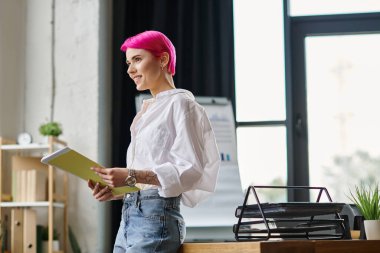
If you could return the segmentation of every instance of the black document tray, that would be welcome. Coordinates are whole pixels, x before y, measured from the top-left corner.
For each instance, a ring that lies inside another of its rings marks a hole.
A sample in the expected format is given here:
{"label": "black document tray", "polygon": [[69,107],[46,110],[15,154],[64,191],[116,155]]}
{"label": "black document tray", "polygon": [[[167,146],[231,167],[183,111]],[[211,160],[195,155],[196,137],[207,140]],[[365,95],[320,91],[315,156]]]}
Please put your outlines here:
{"label": "black document tray", "polygon": [[[345,204],[344,203],[318,202],[314,203],[306,202],[289,202],[285,203],[262,203],[261,206],[266,218],[287,218],[304,217],[321,215],[337,213],[341,212]],[[247,205],[245,209],[242,217],[247,218],[258,218],[262,217],[258,204],[252,205]],[[239,218],[241,214],[242,206],[239,206],[235,212],[235,217]]]}
{"label": "black document tray", "polygon": [[[281,227],[273,228],[271,229],[271,233],[294,233],[292,234],[301,233],[313,232],[317,231],[326,230],[336,229],[337,225],[335,224],[327,224],[325,225],[319,225],[307,226],[287,227]],[[240,228],[240,232],[247,233],[266,233],[268,229],[261,229],[246,227],[244,227],[244,226]],[[236,232],[237,230],[236,224],[235,223],[233,231]]]}
{"label": "black document tray", "polygon": [[[329,220],[315,220],[311,221],[305,220],[293,220],[275,219],[270,222],[274,224],[279,224],[284,221],[291,222],[298,222],[290,226],[277,226],[270,229],[272,233],[305,233],[326,230],[336,229],[340,224],[340,223],[344,221],[343,219]],[[260,229],[251,227],[252,223],[249,222],[241,224],[240,232],[247,233],[266,233],[268,229],[264,228]],[[237,231],[237,224],[235,224],[233,228],[234,233],[238,232]]]}
{"label": "black document tray", "polygon": [[[233,227],[236,241],[255,240],[267,240],[273,238],[295,238],[316,239],[343,239],[347,231],[344,221],[339,214],[342,210],[345,204],[333,202],[326,188],[322,187],[298,186],[249,186],[242,205],[237,207],[235,214],[239,221]],[[296,202],[274,203],[261,203],[256,190],[259,188],[285,189],[303,190],[306,191],[315,190],[319,192],[316,201],[312,202]],[[250,193],[257,204],[247,204]],[[326,196],[329,202],[320,202],[323,194]]]}

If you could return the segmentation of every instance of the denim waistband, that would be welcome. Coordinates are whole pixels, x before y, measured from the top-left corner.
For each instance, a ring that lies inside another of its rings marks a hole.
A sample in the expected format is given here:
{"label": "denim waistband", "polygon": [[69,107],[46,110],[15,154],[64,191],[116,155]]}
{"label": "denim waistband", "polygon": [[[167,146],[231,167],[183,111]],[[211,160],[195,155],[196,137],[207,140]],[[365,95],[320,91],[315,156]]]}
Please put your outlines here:
{"label": "denim waistband", "polygon": [[141,190],[136,192],[128,193],[124,195],[123,202],[129,202],[145,200],[154,199],[162,199],[166,201],[169,201],[174,204],[179,204],[181,199],[181,195],[174,197],[165,198],[160,196],[157,189],[149,189],[145,190]]}

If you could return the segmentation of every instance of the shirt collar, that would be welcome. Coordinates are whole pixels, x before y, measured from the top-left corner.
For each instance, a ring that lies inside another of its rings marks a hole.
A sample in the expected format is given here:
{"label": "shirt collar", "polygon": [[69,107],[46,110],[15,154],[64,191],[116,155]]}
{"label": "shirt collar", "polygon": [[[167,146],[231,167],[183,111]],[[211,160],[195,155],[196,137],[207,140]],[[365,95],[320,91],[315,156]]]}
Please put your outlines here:
{"label": "shirt collar", "polygon": [[191,97],[192,98],[194,98],[193,94],[189,91],[184,89],[171,89],[169,90],[163,91],[159,93],[156,95],[156,99],[160,99],[165,97],[180,93],[185,93]]}
{"label": "shirt collar", "polygon": [[163,99],[170,96],[181,93],[185,93],[187,95],[193,100],[195,100],[195,98],[193,94],[189,91],[184,89],[179,89],[175,88],[177,89],[172,89],[164,91],[163,91],[159,93],[153,98],[147,99],[142,102],[147,103],[151,103],[157,100]]}

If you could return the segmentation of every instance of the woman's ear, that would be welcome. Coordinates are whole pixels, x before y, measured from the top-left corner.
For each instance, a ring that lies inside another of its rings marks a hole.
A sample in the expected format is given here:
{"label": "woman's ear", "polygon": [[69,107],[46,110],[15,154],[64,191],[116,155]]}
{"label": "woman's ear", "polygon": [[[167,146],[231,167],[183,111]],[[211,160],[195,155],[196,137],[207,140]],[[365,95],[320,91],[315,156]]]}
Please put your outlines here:
{"label": "woman's ear", "polygon": [[167,66],[169,62],[169,54],[166,52],[165,52],[161,54],[160,59],[160,63],[162,68]]}

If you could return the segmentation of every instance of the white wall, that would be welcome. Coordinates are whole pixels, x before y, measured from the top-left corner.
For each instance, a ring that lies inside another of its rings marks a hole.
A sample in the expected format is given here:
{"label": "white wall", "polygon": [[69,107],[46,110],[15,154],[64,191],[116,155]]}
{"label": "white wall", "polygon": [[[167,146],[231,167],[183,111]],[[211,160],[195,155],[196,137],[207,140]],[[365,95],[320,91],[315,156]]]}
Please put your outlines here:
{"label": "white wall", "polygon": [[[105,165],[109,164],[109,131],[110,59],[109,55],[110,49],[110,1],[94,0],[83,0],[61,1],[57,0],[55,7],[55,86],[54,119],[62,124],[64,133],[61,138],[68,142],[70,146]],[[28,131],[37,142],[43,140],[38,131],[39,125],[50,119],[52,108],[52,25],[52,0],[0,0],[0,14],[1,42],[0,46],[1,66],[0,85],[1,89],[0,128],[0,135],[13,139],[21,131]],[[77,237],[83,252],[105,252],[109,249],[108,234],[109,229],[107,220],[108,206],[94,200],[85,182],[69,176],[69,223]]]}
{"label": "white wall", "polygon": [[15,136],[18,132],[22,131],[24,126],[23,122],[23,110],[24,106],[23,101],[24,92],[23,88],[25,83],[24,67],[25,51],[25,19],[26,5],[24,1],[18,0],[13,1],[9,0],[1,0],[0,3],[0,135],[7,137]]}

